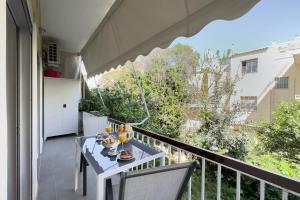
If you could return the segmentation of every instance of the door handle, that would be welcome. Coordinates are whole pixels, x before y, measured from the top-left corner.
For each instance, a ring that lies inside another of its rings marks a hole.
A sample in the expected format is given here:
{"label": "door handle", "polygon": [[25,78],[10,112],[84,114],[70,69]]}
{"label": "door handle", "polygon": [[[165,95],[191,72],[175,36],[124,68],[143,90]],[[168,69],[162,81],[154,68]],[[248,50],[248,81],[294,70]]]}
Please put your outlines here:
{"label": "door handle", "polygon": [[66,104],[63,104],[63,108],[66,108],[67,107]]}

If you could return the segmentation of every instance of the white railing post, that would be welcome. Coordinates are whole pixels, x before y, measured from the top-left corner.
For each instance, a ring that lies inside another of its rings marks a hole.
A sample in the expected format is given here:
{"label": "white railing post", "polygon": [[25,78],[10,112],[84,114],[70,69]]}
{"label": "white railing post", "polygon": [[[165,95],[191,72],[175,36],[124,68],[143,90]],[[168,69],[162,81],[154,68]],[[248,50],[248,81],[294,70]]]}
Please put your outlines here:
{"label": "white railing post", "polygon": [[[150,137],[147,136],[147,145],[150,146],[151,146],[150,143]],[[147,163],[147,168],[149,168],[149,160]]]}
{"label": "white railing post", "polygon": [[180,163],[181,161],[181,150],[179,148],[177,149],[178,153],[177,163]]}
{"label": "white railing post", "polygon": [[164,143],[162,142],[160,142],[160,147],[162,152],[164,153],[162,157],[161,158],[161,162],[160,160],[161,166],[165,166],[165,156],[164,147]]}
{"label": "white railing post", "polygon": [[[154,140],[153,138],[153,146],[155,150],[156,148],[156,143],[157,143],[155,138]],[[153,160],[153,166],[155,169],[156,165],[156,160]]]}
{"label": "white railing post", "polygon": [[202,169],[201,176],[201,200],[205,200],[205,158],[202,158],[202,167],[201,171]]}
{"label": "white railing post", "polygon": [[[192,175],[189,180],[188,187],[188,200],[192,200]],[[192,156],[189,152],[188,159],[189,157],[189,161],[192,161]]]}
{"label": "white railing post", "polygon": [[284,190],[282,190],[282,200],[288,200],[288,192]]}
{"label": "white railing post", "polygon": [[217,200],[221,200],[221,169],[222,169],[220,164],[218,164],[217,175]]}
{"label": "white railing post", "polygon": [[236,177],[236,200],[240,200],[240,193],[241,179],[241,174],[238,170],[237,172]]}
{"label": "white railing post", "polygon": [[142,142],[144,145],[144,135],[142,135]]}
{"label": "white railing post", "polygon": [[171,165],[172,161],[172,152],[171,145],[168,145],[168,154],[169,158],[168,161],[168,165]]}
{"label": "white railing post", "polygon": [[261,180],[260,183],[260,200],[264,200],[265,198],[265,182]]}

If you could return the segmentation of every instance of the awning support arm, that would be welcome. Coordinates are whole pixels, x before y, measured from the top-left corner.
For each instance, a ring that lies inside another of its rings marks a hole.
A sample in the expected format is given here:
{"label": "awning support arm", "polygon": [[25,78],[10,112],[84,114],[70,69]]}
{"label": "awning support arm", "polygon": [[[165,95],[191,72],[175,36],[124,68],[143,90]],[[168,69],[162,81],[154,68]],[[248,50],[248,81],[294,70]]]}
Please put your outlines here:
{"label": "awning support arm", "polygon": [[102,97],[101,91],[100,90],[99,85],[96,79],[96,76],[94,76],[94,80],[97,87],[97,90],[101,100],[103,106],[106,107],[106,106]]}
{"label": "awning support arm", "polygon": [[149,112],[147,103],[145,99],[144,91],[141,85],[140,79],[138,77],[133,63],[131,62],[133,73],[140,91],[143,104],[144,104],[144,108],[147,114],[147,117],[142,120],[141,122],[133,123],[129,123],[129,125],[134,126],[141,125],[145,123],[150,117],[150,112]]}

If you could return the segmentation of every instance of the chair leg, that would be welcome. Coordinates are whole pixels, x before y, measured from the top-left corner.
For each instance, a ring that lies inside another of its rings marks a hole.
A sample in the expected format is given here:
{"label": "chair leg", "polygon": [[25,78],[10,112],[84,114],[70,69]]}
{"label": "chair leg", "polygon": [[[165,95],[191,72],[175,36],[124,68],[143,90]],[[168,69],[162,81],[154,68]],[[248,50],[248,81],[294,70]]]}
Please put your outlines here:
{"label": "chair leg", "polygon": [[105,200],[113,200],[113,195],[112,182],[110,178],[106,180],[106,187],[105,196]]}
{"label": "chair leg", "polygon": [[86,196],[87,190],[87,163],[84,157],[82,157],[83,162],[82,160],[83,174],[83,196]]}
{"label": "chair leg", "polygon": [[81,152],[80,161],[80,172],[82,172],[83,160],[83,156]]}

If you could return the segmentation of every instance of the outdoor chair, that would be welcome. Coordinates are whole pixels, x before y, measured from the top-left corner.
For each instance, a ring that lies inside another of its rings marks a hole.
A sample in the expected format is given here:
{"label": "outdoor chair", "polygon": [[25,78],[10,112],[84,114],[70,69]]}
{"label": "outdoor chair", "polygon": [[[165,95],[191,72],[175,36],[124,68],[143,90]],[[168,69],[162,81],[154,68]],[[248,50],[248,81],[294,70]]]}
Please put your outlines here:
{"label": "outdoor chair", "polygon": [[196,162],[191,162],[166,166],[162,167],[154,168],[132,172],[124,172],[120,174],[119,183],[115,185],[111,179],[106,180],[106,200],[172,200],[179,200],[182,196],[189,180],[194,170],[198,166],[198,162],[194,161]]}

